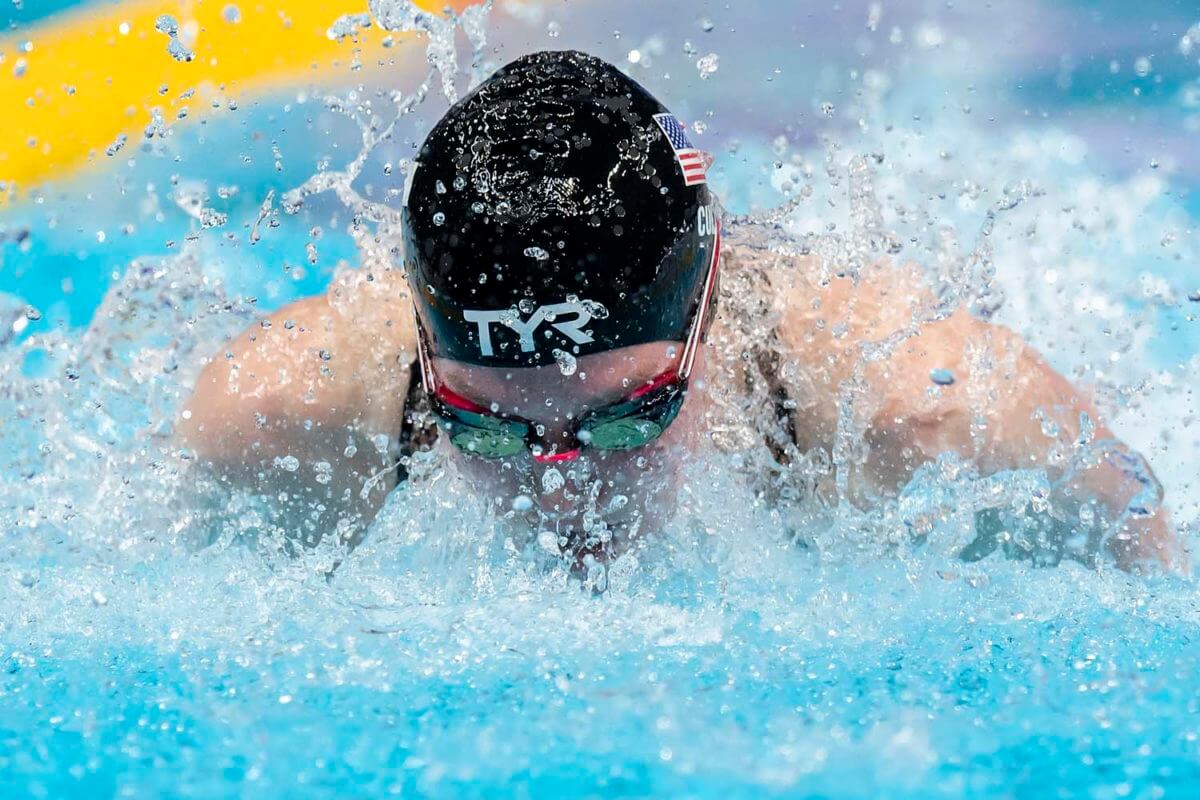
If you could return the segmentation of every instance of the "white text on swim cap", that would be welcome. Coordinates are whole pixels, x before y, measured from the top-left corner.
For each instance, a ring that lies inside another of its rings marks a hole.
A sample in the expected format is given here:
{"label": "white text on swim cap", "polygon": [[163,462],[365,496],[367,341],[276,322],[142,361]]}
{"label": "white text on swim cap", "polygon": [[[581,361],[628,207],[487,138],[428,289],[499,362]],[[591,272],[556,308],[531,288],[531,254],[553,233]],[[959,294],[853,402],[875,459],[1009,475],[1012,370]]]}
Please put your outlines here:
{"label": "white text on swim cap", "polygon": [[712,205],[703,205],[698,207],[697,214],[697,234],[702,237],[714,235],[716,231],[715,213]]}
{"label": "white text on swim cap", "polygon": [[[543,322],[549,321],[554,328],[577,344],[587,344],[594,340],[582,329],[593,317],[583,302],[567,302],[538,307],[526,321],[522,321],[515,309],[485,310],[464,310],[464,320],[478,324],[480,353],[483,357],[490,357],[494,355],[491,333],[492,324],[497,323],[518,333],[521,352],[531,352],[535,350],[534,334]],[[571,313],[575,316],[566,320],[560,318]]]}

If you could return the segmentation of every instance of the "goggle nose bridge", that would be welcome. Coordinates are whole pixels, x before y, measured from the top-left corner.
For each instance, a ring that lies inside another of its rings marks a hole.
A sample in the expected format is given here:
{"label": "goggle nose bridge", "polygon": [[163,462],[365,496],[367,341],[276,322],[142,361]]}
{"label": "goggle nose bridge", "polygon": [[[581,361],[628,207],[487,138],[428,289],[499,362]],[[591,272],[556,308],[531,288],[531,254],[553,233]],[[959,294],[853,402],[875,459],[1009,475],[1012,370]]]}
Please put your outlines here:
{"label": "goggle nose bridge", "polygon": [[581,448],[577,446],[570,450],[560,452],[548,453],[545,452],[533,454],[534,461],[541,464],[551,464],[568,462],[576,460],[580,456]]}

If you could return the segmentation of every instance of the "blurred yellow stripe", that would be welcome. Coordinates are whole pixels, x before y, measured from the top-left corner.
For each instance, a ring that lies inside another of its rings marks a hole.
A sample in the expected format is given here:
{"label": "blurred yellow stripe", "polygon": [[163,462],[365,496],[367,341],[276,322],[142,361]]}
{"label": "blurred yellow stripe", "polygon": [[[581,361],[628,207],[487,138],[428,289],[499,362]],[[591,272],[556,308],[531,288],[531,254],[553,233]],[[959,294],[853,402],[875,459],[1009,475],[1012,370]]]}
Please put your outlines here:
{"label": "blurred yellow stripe", "polygon": [[[188,106],[189,119],[210,111],[213,95],[236,96],[246,91],[310,81],[340,64],[349,76],[348,64],[359,47],[364,65],[374,64],[383,52],[383,33],[374,27],[356,42],[331,40],[326,32],[341,12],[365,10],[367,0],[133,0],[51,17],[41,24],[0,40],[0,108],[7,119],[0,123],[0,181],[10,185],[4,194],[74,171],[99,156],[124,133],[134,147],[149,123],[151,108],[160,107],[167,122],[173,122],[180,106]],[[178,22],[181,40],[192,43],[193,61],[179,62],[168,54],[169,37],[154,29],[158,16],[168,14]],[[421,7],[442,9],[448,4],[437,0],[417,0]],[[180,101],[180,93],[195,88],[196,96]],[[21,44],[27,40],[33,45],[26,53]]]}

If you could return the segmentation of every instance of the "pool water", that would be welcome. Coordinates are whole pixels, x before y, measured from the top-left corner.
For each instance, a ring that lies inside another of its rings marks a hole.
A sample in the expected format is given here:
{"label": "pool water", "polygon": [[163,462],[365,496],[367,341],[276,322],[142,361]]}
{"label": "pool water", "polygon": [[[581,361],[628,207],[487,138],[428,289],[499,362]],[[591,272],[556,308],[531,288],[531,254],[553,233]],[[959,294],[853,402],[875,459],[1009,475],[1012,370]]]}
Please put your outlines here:
{"label": "pool water", "polygon": [[[451,467],[435,456],[408,487],[393,493],[362,546],[348,555],[327,544],[296,555],[268,535],[272,498],[221,495],[205,487],[172,438],[172,422],[204,356],[266,311],[321,288],[357,254],[344,197],[315,193],[290,215],[277,208],[250,239],[261,205],[352,159],[361,145],[357,125],[300,88],[172,128],[170,137],[0,211],[0,588],[0,797],[199,796],[1194,797],[1200,789],[1199,597],[1192,577],[1127,575],[1110,565],[1038,567],[997,553],[968,565],[955,558],[982,478],[947,461],[921,474],[900,498],[867,510],[767,502],[756,462],[714,447],[695,464],[676,518],[591,594],[559,567],[511,547]],[[1197,478],[1200,279],[1200,11],[1175,3],[914,3],[762,4],[512,3],[492,8],[475,70],[459,33],[459,92],[474,73],[534,48],[581,48],[621,64],[673,107],[719,160],[710,175],[735,233],[783,250],[805,248],[857,257],[880,241],[962,290],[977,290],[972,264],[995,268],[987,290],[997,320],[1020,330],[1061,372],[1094,389],[1117,434],[1142,451],[1162,482],[1171,519],[1189,543],[1200,521]],[[427,96],[367,158],[353,191],[376,202],[403,184],[402,163],[447,103],[436,75]],[[397,75],[346,76],[359,101]],[[922,539],[896,534],[917,516],[935,521]],[[204,228],[194,199],[229,218]],[[1037,475],[1000,476],[1014,494]]]}

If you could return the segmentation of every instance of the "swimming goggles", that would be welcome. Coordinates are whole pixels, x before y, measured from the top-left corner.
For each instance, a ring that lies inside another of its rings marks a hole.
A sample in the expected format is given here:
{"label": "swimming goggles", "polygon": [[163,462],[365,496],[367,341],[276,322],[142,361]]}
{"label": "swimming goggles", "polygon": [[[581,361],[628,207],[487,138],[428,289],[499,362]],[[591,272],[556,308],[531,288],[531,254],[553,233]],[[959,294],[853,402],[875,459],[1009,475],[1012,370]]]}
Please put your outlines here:
{"label": "swimming goggles", "polygon": [[574,460],[584,446],[611,451],[629,450],[644,446],[657,439],[676,418],[686,397],[688,381],[673,367],[639,387],[624,400],[584,413],[571,432],[571,445],[563,450],[543,445],[535,423],[516,416],[492,412],[442,385],[430,395],[432,409],[454,445],[465,453],[489,459],[511,458],[529,449],[538,463],[550,463]]}
{"label": "swimming goggles", "polygon": [[711,319],[710,308],[715,288],[720,238],[718,233],[709,271],[679,364],[647,381],[620,401],[585,412],[572,428],[569,447],[545,446],[534,422],[482,406],[440,383],[434,370],[425,333],[418,317],[417,331],[419,359],[423,382],[434,412],[455,447],[466,453],[486,459],[506,459],[529,451],[540,464],[577,459],[584,446],[609,451],[623,451],[643,447],[658,438],[677,417],[687,394],[689,376],[698,350]]}

